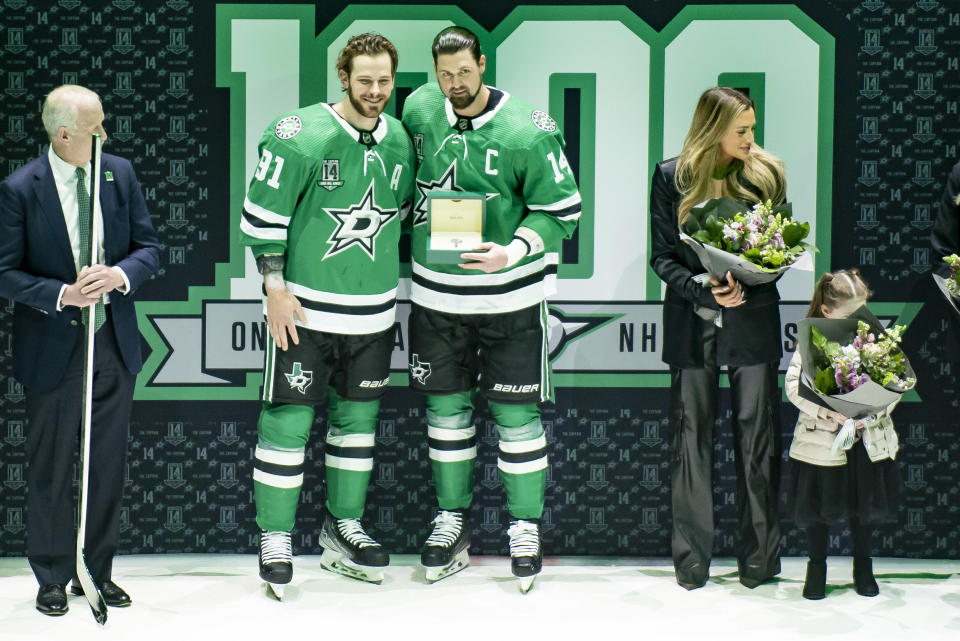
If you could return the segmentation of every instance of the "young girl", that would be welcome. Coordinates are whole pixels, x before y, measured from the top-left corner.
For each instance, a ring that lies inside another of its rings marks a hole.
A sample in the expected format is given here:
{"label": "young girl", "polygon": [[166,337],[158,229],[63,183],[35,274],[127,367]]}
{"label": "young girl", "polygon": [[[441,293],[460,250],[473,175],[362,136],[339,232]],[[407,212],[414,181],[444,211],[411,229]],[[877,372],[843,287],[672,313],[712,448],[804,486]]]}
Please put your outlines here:
{"label": "young girl", "polygon": [[[803,592],[804,598],[815,600],[825,597],[827,544],[830,523],[843,516],[848,517],[853,545],[853,576],[856,592],[863,596],[875,596],[880,592],[872,570],[872,524],[896,518],[899,502],[900,479],[894,459],[898,450],[898,439],[889,415],[899,399],[877,414],[857,420],[857,438],[851,448],[832,456],[831,449],[838,431],[847,418],[801,397],[798,390],[802,359],[797,351],[792,358],[785,380],[786,393],[792,403],[800,410],[789,454],[792,461],[792,488],[791,505],[796,523],[807,530],[809,560]],[[863,305],[871,293],[856,270],[841,270],[821,277],[816,287],[807,317],[845,318]]]}

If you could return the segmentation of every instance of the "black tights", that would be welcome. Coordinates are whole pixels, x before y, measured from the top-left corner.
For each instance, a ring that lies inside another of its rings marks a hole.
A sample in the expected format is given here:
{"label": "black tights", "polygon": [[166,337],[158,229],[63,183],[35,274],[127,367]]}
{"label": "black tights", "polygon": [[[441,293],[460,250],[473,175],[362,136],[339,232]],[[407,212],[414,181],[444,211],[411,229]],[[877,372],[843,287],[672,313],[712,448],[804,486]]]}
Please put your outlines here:
{"label": "black tights", "polygon": [[[825,562],[827,555],[829,525],[825,523],[818,523],[807,527],[808,551],[810,560],[816,562]],[[868,525],[861,524],[860,520],[854,516],[849,518],[853,545],[853,558],[869,558],[872,554],[872,528]]]}

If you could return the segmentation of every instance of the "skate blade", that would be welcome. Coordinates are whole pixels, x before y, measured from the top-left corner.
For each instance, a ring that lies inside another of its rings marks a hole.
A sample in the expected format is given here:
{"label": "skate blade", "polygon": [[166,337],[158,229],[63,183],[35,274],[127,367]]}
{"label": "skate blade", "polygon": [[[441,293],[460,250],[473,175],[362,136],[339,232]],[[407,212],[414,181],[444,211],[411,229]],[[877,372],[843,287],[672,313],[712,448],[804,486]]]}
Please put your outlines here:
{"label": "skate blade", "polygon": [[445,566],[433,567],[428,567],[424,566],[426,578],[426,581],[431,584],[458,572],[469,566],[469,555],[467,550],[463,550],[455,556],[451,563]]}
{"label": "skate blade", "polygon": [[350,560],[345,558],[339,553],[326,548],[321,556],[321,567],[327,570],[347,577],[366,582],[377,584],[382,584],[384,573],[383,568],[359,565]]}
{"label": "skate blade", "polygon": [[527,577],[518,577],[520,585],[520,590],[522,594],[526,594],[532,589],[535,579],[537,575],[532,575]]}
{"label": "skate blade", "polygon": [[263,582],[266,587],[267,596],[282,602],[284,598],[285,586],[284,584],[276,584],[268,582]]}

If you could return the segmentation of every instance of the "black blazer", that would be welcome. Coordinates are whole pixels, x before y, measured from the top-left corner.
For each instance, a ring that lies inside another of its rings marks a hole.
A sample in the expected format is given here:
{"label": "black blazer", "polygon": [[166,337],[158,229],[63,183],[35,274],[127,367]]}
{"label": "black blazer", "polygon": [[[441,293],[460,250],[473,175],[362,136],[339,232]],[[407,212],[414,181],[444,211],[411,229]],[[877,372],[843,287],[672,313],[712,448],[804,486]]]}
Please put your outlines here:
{"label": "black blazer", "polygon": [[[693,250],[679,240],[678,209],[682,197],[675,185],[676,157],[657,164],[653,177],[650,198],[651,246],[650,265],[667,286],[663,311],[664,333],[662,361],[677,368],[703,367],[702,318],[695,313],[695,305],[717,310],[719,306],[707,286],[703,287],[692,280],[693,276],[706,272]],[[743,287],[747,302],[737,307],[721,309],[722,325],[717,334],[717,357],[720,364],[738,366],[759,364],[780,360],[782,353],[780,334],[779,295],[775,282],[753,287]]]}
{"label": "black blazer", "polygon": [[[62,378],[82,325],[79,308],[67,305],[58,313],[56,303],[62,285],[76,282],[77,275],[61,205],[48,157],[45,153],[9,176],[0,186],[0,296],[15,301],[13,329],[15,375],[25,386],[47,391],[54,389]],[[125,295],[115,292],[109,296],[112,324],[124,363],[131,373],[138,373],[142,365],[139,333],[132,294],[159,266],[159,245],[139,183],[128,160],[103,153],[100,171],[100,202],[103,214],[105,264],[120,266],[130,282],[130,291]],[[106,172],[112,172],[112,179],[107,181]]]}
{"label": "black blazer", "polygon": [[940,203],[935,224],[932,230],[931,240],[935,255],[934,271],[945,277],[949,276],[950,270],[948,265],[942,262],[943,257],[953,254],[960,254],[960,205],[956,202],[960,192],[960,162],[953,167],[947,180]]}

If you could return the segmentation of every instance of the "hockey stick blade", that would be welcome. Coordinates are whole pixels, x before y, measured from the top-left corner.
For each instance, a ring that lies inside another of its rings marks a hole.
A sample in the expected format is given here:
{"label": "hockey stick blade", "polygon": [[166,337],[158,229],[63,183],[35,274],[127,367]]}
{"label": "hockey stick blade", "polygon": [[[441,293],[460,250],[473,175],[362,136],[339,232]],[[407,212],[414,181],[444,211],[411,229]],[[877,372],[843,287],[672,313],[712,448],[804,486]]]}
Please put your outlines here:
{"label": "hockey stick blade", "polygon": [[[94,346],[96,326],[94,308],[88,307],[87,316],[83,387],[81,432],[80,437],[80,465],[82,472],[79,494],[79,521],[76,544],[76,575],[96,621],[102,626],[107,622],[107,605],[95,584],[85,560],[84,550],[86,530],[87,503],[89,483],[89,456],[92,428],[92,399]],[[100,149],[101,142],[99,134],[93,134],[91,143],[92,147],[90,181],[90,214],[91,244],[90,259],[92,265],[97,262],[99,230],[96,213],[96,203],[98,198]]]}
{"label": "hockey stick blade", "polygon": [[96,586],[88,569],[82,554],[78,553],[77,570],[77,575],[84,593],[96,622],[102,626],[105,625],[108,617],[108,608],[102,595]]}

